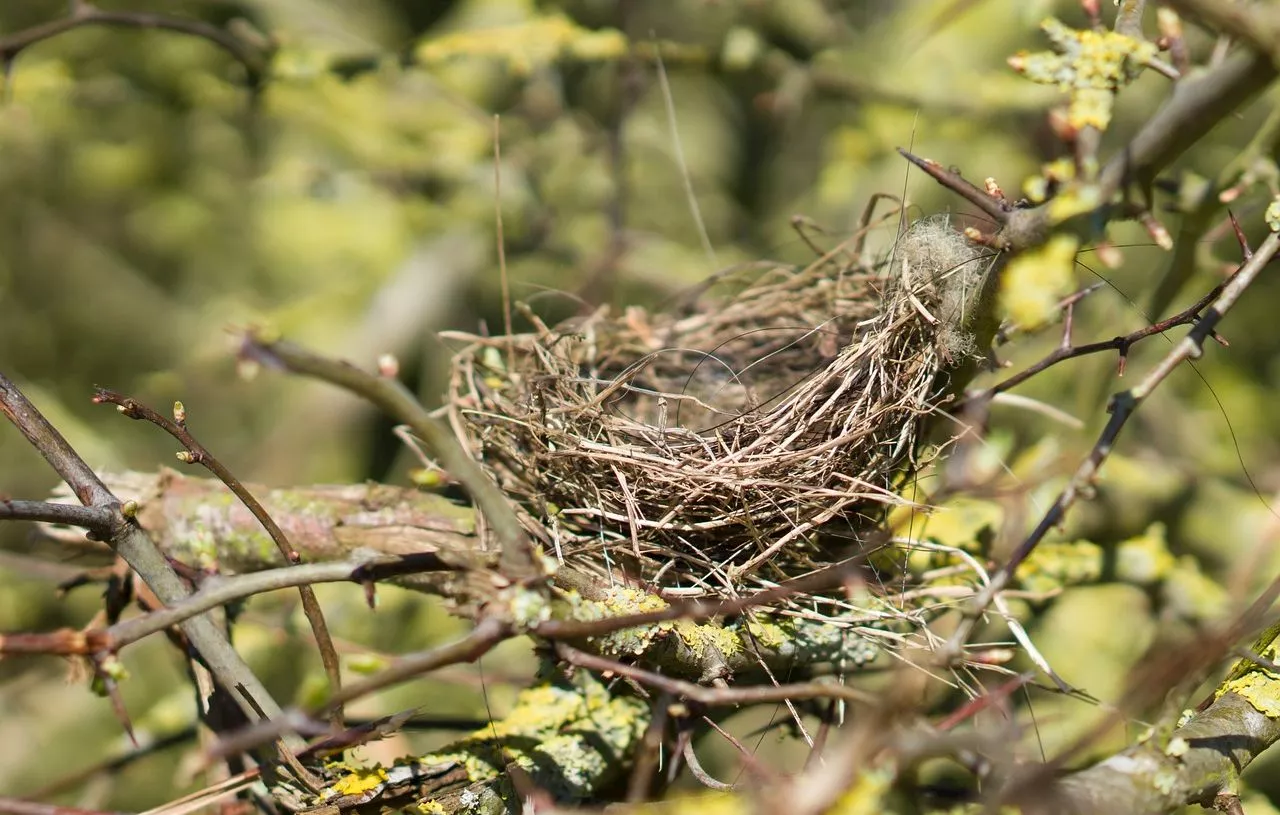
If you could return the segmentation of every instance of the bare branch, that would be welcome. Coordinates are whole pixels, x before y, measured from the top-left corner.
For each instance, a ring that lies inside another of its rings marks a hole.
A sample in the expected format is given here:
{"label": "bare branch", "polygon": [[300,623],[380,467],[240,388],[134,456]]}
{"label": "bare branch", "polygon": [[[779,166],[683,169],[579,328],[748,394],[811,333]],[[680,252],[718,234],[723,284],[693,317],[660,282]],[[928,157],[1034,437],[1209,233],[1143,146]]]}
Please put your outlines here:
{"label": "bare branch", "polygon": [[128,28],[164,30],[196,37],[207,41],[226,52],[244,67],[248,86],[254,88],[261,84],[266,68],[266,57],[249,44],[225,30],[199,21],[151,13],[131,11],[127,12],[103,11],[86,2],[73,3],[73,11],[69,16],[27,29],[0,39],[0,62],[7,63],[13,60],[26,48],[78,28],[95,25]]}
{"label": "bare branch", "polygon": [[[93,402],[117,405],[120,412],[128,418],[148,421],[166,431],[187,449],[185,455],[179,454],[184,461],[201,464],[213,473],[250,511],[266,530],[287,562],[301,563],[302,559],[279,526],[252,493],[235,477],[233,473],[196,440],[186,427],[186,410],[180,402],[174,404],[175,420],[170,420],[144,404],[106,389],[97,388]],[[322,611],[313,589],[304,581],[295,584],[298,588],[304,613],[313,632],[330,687],[336,692],[342,687],[339,661]],[[344,729],[342,709],[338,707],[332,711],[332,726],[337,733]]]}
{"label": "bare branch", "polygon": [[34,501],[0,500],[0,520],[16,520],[68,525],[83,528],[99,539],[109,537],[113,529],[115,518],[112,512],[103,508],[88,506],[78,506]]}
{"label": "bare branch", "polygon": [[[190,594],[166,559],[143,529],[133,520],[122,515],[120,503],[103,482],[47,420],[8,378],[0,373],[0,409],[68,484],[83,504],[112,514],[112,530],[106,541],[139,575],[163,603],[170,605],[180,602]],[[257,718],[259,708],[270,719],[283,712],[263,685],[238,655],[210,617],[203,615],[186,620],[181,627],[212,672],[250,719]]]}

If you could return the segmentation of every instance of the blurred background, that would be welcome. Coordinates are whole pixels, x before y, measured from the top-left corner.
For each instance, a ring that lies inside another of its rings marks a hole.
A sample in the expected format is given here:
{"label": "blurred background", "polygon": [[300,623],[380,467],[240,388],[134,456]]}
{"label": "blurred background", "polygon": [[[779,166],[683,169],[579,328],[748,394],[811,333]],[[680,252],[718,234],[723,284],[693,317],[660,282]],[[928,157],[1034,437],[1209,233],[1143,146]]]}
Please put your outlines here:
{"label": "blurred background", "polygon": [[[269,324],[291,338],[367,366],[389,352],[426,403],[438,404],[451,349],[435,336],[441,329],[502,330],[496,211],[500,213],[512,295],[553,319],[595,304],[658,306],[715,271],[756,258],[806,263],[814,254],[792,226],[800,215],[814,244],[829,248],[849,233],[876,192],[906,197],[913,216],[951,211],[957,224],[982,226],[982,217],[906,165],[897,146],[960,168],[975,182],[993,175],[1010,194],[1062,149],[1044,121],[1059,94],[1018,77],[1004,63],[1013,52],[1048,46],[1037,24],[1048,13],[1084,26],[1077,2],[1041,0],[455,0],[260,0],[256,2],[103,0],[102,10],[157,13],[226,27],[248,42],[276,43],[264,85],[249,90],[243,65],[205,40],[168,31],[88,26],[30,45],[8,67],[0,129],[0,365],[96,468],[149,471],[176,464],[170,439],[88,401],[95,383],[164,408],[181,398],[194,433],[243,479],[274,485],[379,480],[402,484],[411,461],[382,418],[343,393],[266,371],[247,379],[235,366],[235,329]],[[1277,572],[1277,450],[1275,280],[1263,280],[1224,326],[1232,347],[1178,372],[1141,411],[1107,470],[1099,500],[1080,509],[1063,536],[1108,544],[1151,533],[1187,562],[1185,586],[1140,587],[1119,580],[1073,589],[1044,609],[1029,609],[1036,640],[1065,678],[1108,700],[1146,651],[1224,610]],[[25,795],[128,746],[108,706],[55,658],[0,661],[0,793]],[[1107,394],[1122,387],[1112,355],[1071,361],[1019,390],[1083,420],[1079,430],[1033,413],[997,408],[987,452],[1022,488],[991,515],[1014,537],[1031,523],[1094,440]],[[1123,262],[1107,270],[1082,253],[1078,283],[1107,282],[1078,312],[1077,339],[1106,339],[1143,325],[1161,282],[1176,311],[1209,289],[1240,255],[1218,208],[1185,241],[1194,258],[1190,280],[1167,283],[1171,259],[1132,223],[1111,228]],[[0,633],[86,625],[102,602],[93,587],[58,596],[54,586],[89,565],[32,545],[25,528],[0,526]],[[357,587],[320,592],[352,670],[457,634],[461,626],[430,600],[387,589],[377,614],[366,611]],[[283,595],[249,602],[236,642],[284,703],[305,701],[324,687],[317,656],[294,602]],[[144,741],[190,725],[191,701],[178,656],[159,638],[126,651],[124,697]],[[480,718],[502,710],[535,661],[515,645],[481,663],[382,695],[365,713],[412,705],[431,693]],[[146,809],[197,783],[171,749],[60,798],[87,807]],[[1222,125],[1169,175],[1185,188],[1219,173],[1262,131],[1273,99],[1259,100]],[[40,499],[56,478],[15,432],[0,432],[0,495]],[[1148,73],[1122,95],[1106,146],[1122,145],[1169,93],[1169,80]],[[1025,737],[1049,753],[1086,727],[1094,707],[1037,697],[1040,728]],[[0,3],[0,44],[67,14],[66,1]],[[1054,326],[1001,352],[1016,366],[1037,359],[1059,339]],[[396,756],[444,742],[442,733],[400,738],[368,754]],[[1246,224],[1260,224],[1267,190],[1248,190],[1232,206]],[[785,769],[804,761],[773,731],[758,748]],[[1169,346],[1156,337],[1130,355],[1130,378]],[[1189,29],[1193,59],[1208,60],[1214,39]],[[732,773],[732,751],[708,744],[712,767]],[[872,236],[877,252],[892,246],[892,224]],[[1177,237],[1182,216],[1158,213]]]}

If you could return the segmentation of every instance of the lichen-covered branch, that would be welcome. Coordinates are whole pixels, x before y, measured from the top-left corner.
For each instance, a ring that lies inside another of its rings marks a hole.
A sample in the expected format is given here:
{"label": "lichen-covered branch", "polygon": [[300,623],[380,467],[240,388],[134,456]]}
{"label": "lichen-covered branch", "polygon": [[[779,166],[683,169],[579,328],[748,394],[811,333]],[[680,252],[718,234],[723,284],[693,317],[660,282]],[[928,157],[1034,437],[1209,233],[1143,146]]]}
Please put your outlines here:
{"label": "lichen-covered branch", "polygon": [[[361,554],[399,556],[433,554],[450,570],[395,576],[392,581],[451,600],[461,613],[472,613],[482,605],[499,599],[508,606],[513,620],[536,631],[545,621],[599,621],[670,609],[668,602],[655,594],[620,586],[580,591],[570,579],[547,600],[538,593],[521,589],[501,595],[493,579],[494,556],[480,551],[470,509],[433,494],[391,486],[367,484],[276,489],[252,488],[307,561],[350,561]],[[842,619],[739,615],[731,622],[672,618],[569,639],[589,651],[607,657],[637,661],[677,677],[698,680],[759,675],[762,670],[854,668],[870,663],[881,650],[874,638],[887,634],[876,615],[850,613]],[[281,554],[250,512],[214,480],[186,477],[169,469],[155,474],[131,473],[107,478],[113,489],[138,504],[137,517],[168,556],[201,569],[253,572],[285,566]],[[44,526],[45,534],[70,544],[84,544],[79,531]]]}
{"label": "lichen-covered branch", "polygon": [[563,804],[587,802],[622,777],[648,725],[649,705],[637,697],[612,692],[588,674],[582,673],[577,686],[545,683],[522,691],[509,714],[464,738],[426,756],[404,759],[389,766],[356,768],[338,765],[338,777],[312,805],[339,811],[377,811],[413,805],[424,815],[459,813],[474,815],[522,811],[522,796],[517,780]]}

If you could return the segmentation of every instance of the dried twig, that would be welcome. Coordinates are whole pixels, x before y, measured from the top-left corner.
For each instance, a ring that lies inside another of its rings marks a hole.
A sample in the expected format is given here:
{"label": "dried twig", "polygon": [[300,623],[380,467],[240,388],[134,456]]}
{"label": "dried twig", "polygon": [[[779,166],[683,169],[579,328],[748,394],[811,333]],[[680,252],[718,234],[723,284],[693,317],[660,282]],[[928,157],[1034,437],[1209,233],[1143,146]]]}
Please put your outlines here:
{"label": "dried twig", "polygon": [[[106,389],[97,388],[94,397],[94,403],[116,405],[121,414],[132,419],[149,421],[174,437],[186,449],[178,458],[186,463],[200,464],[211,472],[243,503],[266,530],[287,562],[300,565],[302,559],[283,531],[261,504],[228,468],[195,439],[186,426],[187,412],[181,402],[175,403],[173,420],[161,415],[143,403]],[[307,582],[296,583],[305,615],[312,630],[331,689],[336,693],[341,687],[340,665],[322,610],[313,590]],[[331,711],[331,724],[336,733],[344,728],[341,706]]]}
{"label": "dried twig", "polygon": [[[8,378],[0,373],[0,409],[68,484],[83,504],[111,514],[111,534],[105,539],[165,604],[173,606],[190,595],[166,559],[143,529],[121,512],[121,504],[94,472]],[[260,710],[269,719],[283,712],[261,682],[235,652],[223,634],[206,614],[185,620],[180,626],[213,674],[251,720],[258,719]]]}

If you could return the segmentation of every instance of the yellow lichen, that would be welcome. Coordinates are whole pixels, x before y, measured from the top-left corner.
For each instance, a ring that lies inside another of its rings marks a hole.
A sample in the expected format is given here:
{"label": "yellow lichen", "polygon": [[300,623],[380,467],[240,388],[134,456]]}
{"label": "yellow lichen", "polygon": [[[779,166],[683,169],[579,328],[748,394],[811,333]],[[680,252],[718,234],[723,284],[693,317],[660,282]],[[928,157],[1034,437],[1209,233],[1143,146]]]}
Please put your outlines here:
{"label": "yellow lichen", "polygon": [[737,653],[743,646],[737,634],[718,625],[705,623],[700,625],[684,619],[675,621],[674,630],[684,643],[697,654],[701,654],[708,648],[714,648],[722,655],[727,657]]}
{"label": "yellow lichen", "polygon": [[1052,237],[1044,246],[1021,254],[1010,261],[1000,282],[999,304],[1004,315],[1020,327],[1026,329],[1038,328],[1053,319],[1059,312],[1059,303],[1074,287],[1074,263],[1079,241],[1074,235],[1060,234]]}
{"label": "yellow lichen", "polygon": [[602,61],[619,59],[628,52],[628,42],[622,33],[613,29],[593,30],[581,27],[562,14],[549,14],[506,26],[460,31],[423,42],[415,51],[419,62],[425,65],[434,65],[465,57],[484,57],[503,60],[514,75],[527,76],[548,64],[564,58],[586,61]]}
{"label": "yellow lichen", "polygon": [[379,764],[369,767],[352,768],[348,774],[341,778],[323,792],[322,799],[326,800],[331,798],[362,794],[376,789],[388,780],[387,770]]}

